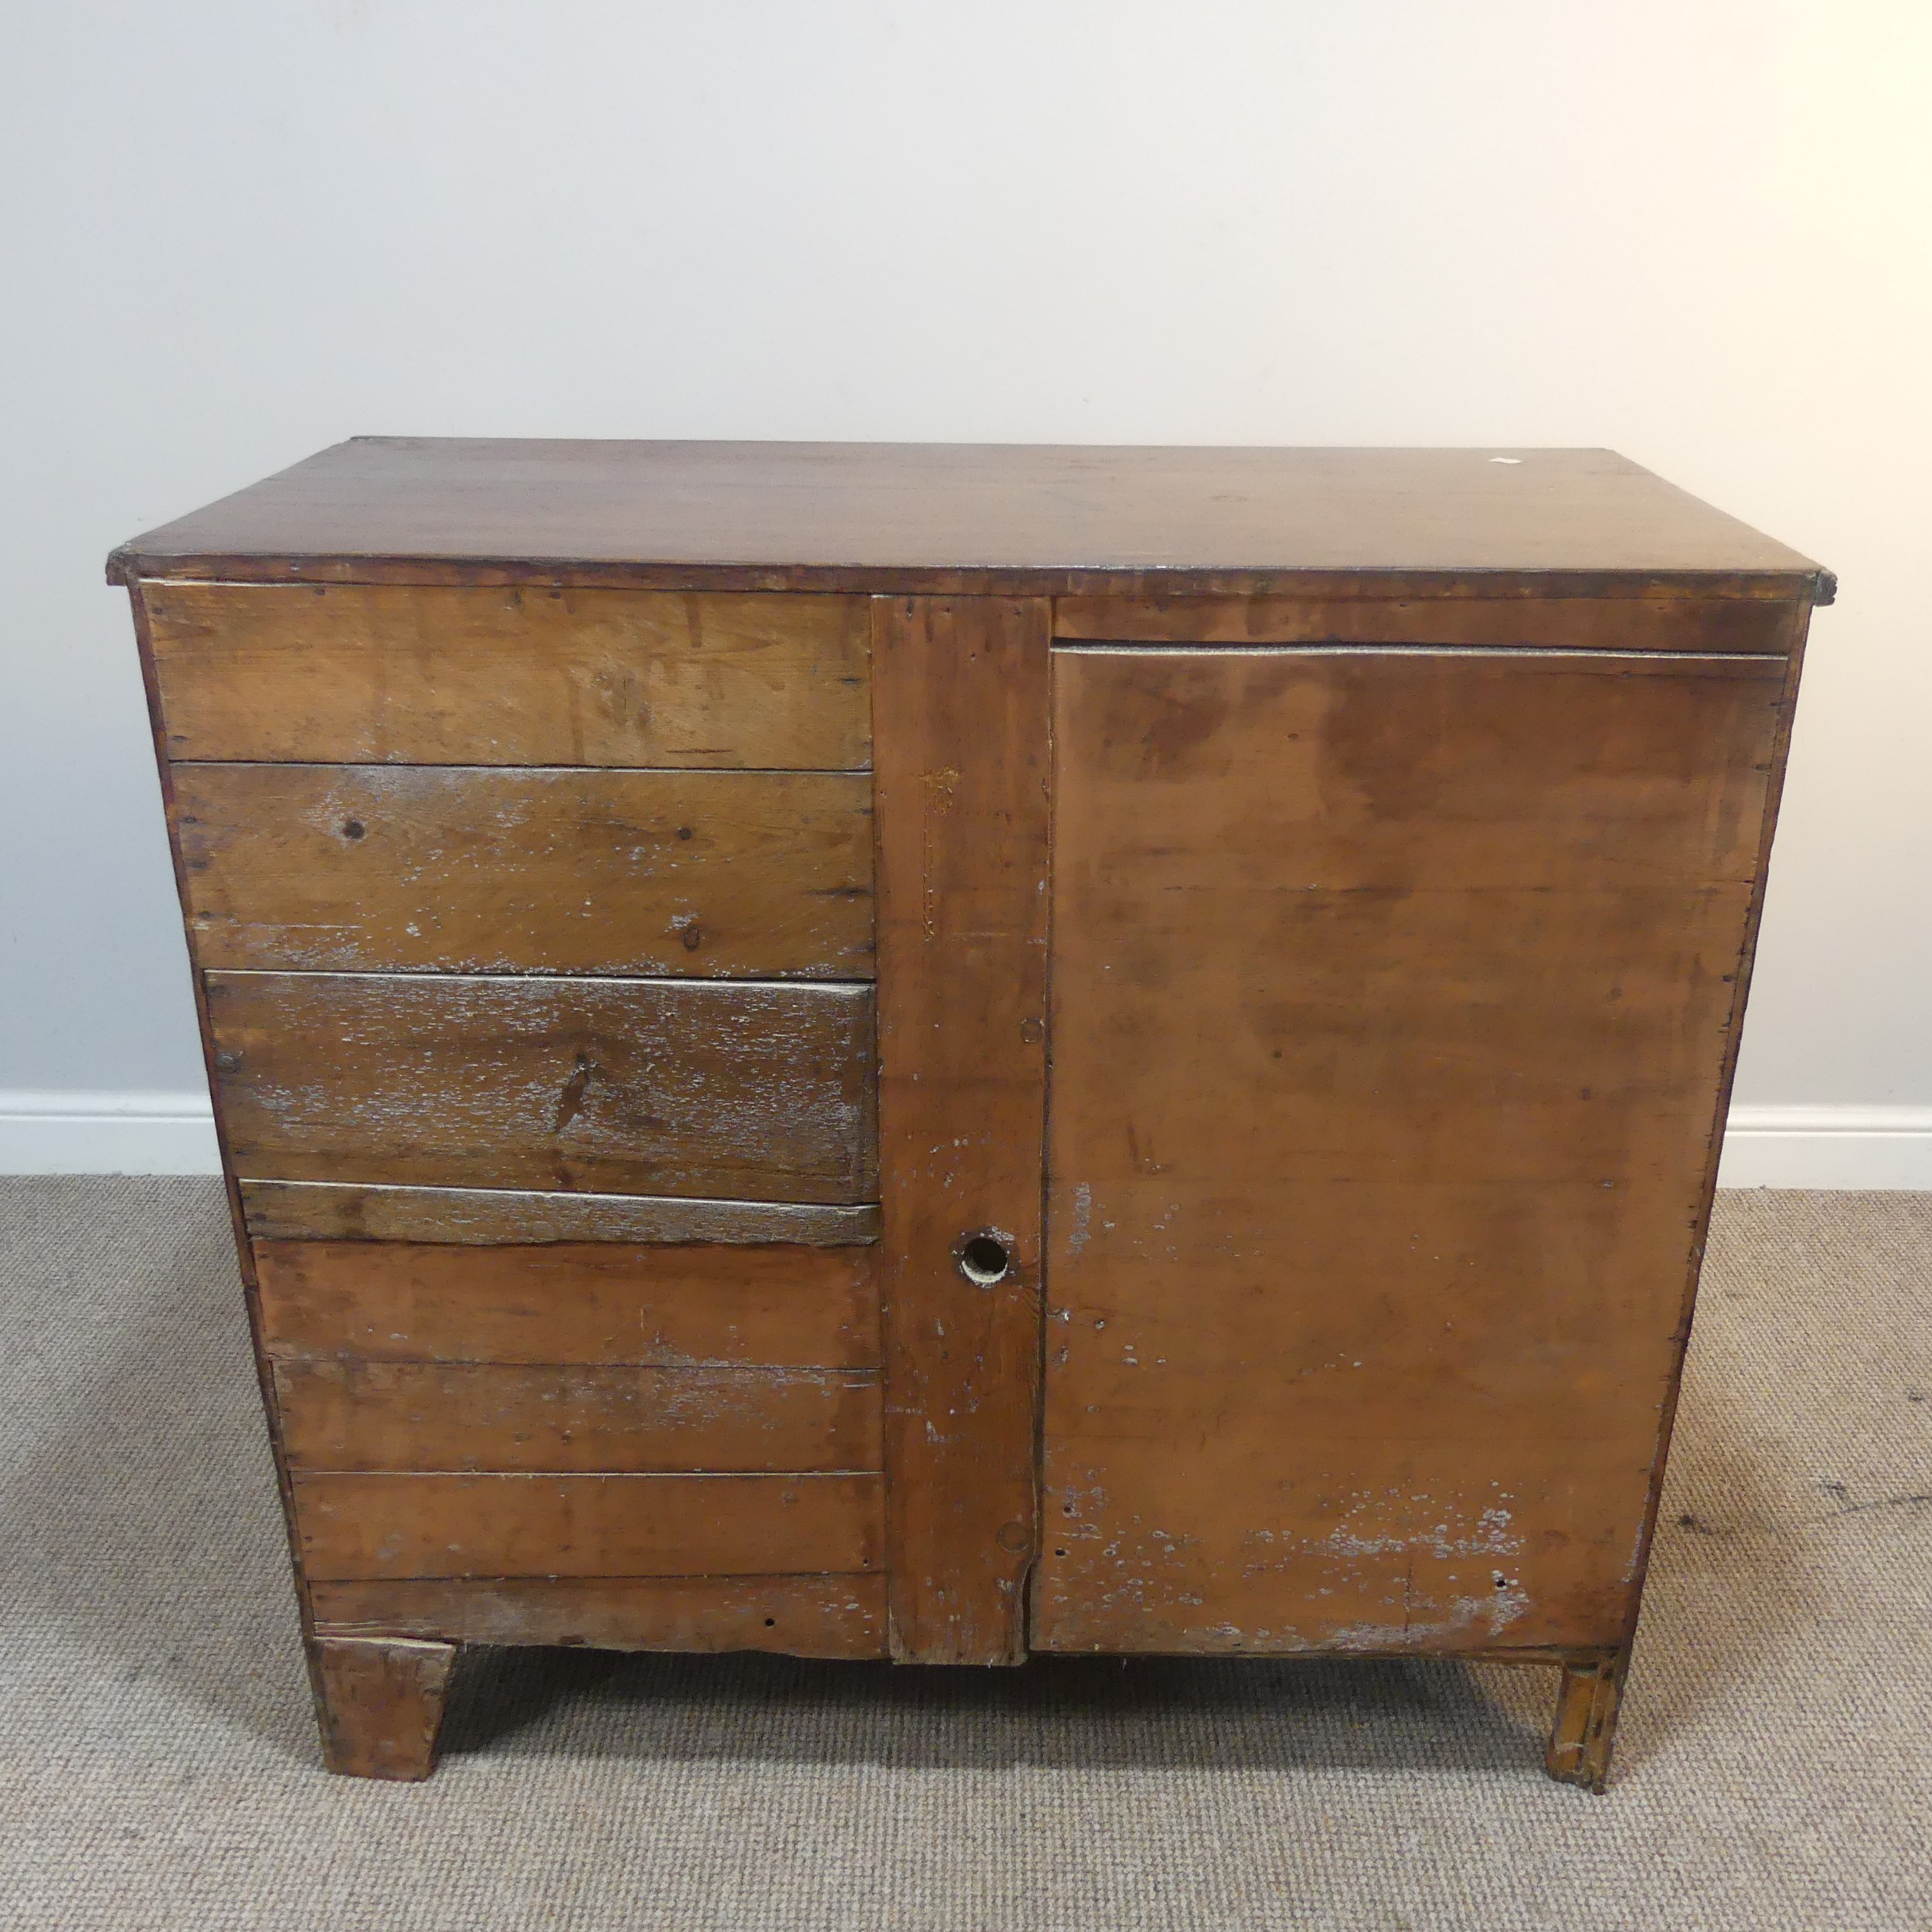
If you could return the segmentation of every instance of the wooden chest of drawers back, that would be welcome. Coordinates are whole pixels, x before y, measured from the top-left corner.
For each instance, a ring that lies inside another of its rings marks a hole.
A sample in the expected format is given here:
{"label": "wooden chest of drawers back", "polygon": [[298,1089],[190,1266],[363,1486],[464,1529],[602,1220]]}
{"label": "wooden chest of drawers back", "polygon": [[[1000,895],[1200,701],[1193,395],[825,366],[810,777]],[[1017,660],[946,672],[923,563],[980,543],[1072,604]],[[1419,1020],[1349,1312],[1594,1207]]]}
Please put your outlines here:
{"label": "wooden chest of drawers back", "polygon": [[1601,1788],[1681,1362],[1815,567],[1600,453],[1077,451],[366,442],[349,444],[116,554],[134,594],[223,1145],[329,1764],[376,1776],[423,1774],[455,1646],[471,1641],[1013,1663],[1032,1649],[1515,1655],[1563,1667],[1551,1770]]}

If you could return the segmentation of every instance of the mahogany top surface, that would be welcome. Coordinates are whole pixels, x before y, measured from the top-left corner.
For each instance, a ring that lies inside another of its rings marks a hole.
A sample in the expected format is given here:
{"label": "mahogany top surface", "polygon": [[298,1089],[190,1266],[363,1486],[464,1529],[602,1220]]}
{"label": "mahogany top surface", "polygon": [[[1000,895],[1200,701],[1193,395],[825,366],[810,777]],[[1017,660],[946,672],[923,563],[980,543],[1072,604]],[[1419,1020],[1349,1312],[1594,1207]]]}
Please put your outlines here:
{"label": "mahogany top surface", "polygon": [[110,558],[109,576],[291,580],[512,581],[529,577],[743,589],[1264,591],[1374,573],[1423,594],[1473,576],[1484,588],[1549,588],[1552,577],[1585,594],[1595,579],[1622,578],[1714,594],[1801,596],[1820,575],[1814,563],[1609,451],[1121,447],[643,441],[357,437],[129,543]]}

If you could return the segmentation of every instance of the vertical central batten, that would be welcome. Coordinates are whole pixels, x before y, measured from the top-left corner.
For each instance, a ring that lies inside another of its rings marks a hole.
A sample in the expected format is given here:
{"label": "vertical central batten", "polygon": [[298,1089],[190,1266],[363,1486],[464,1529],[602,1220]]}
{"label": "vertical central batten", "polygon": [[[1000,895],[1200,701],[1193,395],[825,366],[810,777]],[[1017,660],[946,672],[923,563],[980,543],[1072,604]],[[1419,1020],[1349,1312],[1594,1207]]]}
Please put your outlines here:
{"label": "vertical central batten", "polygon": [[[902,1662],[1015,1663],[1025,1655],[1026,1585],[1036,1548],[1046,1044],[1050,606],[1043,600],[877,597],[873,601],[873,699],[878,869],[881,1150],[891,1643]],[[961,1250],[983,1234],[1007,1257],[993,1280],[987,1256]]]}

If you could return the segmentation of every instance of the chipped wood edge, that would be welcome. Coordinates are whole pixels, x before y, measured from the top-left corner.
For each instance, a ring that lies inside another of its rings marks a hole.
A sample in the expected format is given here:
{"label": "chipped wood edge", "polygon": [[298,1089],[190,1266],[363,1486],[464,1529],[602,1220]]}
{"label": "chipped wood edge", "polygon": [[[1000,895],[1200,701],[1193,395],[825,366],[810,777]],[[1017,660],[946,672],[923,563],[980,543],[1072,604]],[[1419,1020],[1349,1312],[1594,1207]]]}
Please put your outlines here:
{"label": "chipped wood edge", "polygon": [[420,1781],[430,1773],[457,1646],[452,1643],[411,1638],[317,1634],[308,1643],[325,1769],[335,1774],[396,1781]]}
{"label": "chipped wood edge", "polygon": [[437,1245],[536,1246],[587,1243],[617,1245],[761,1245],[774,1243],[821,1247],[869,1247],[879,1240],[880,1212],[876,1202],[842,1205],[521,1190],[429,1187],[409,1185],[243,1179],[235,1183],[247,1231],[255,1240],[395,1241]]}
{"label": "chipped wood edge", "polygon": [[1601,1795],[1607,1789],[1625,1665],[1624,1655],[1620,1652],[1592,1659],[1565,1662],[1562,1668],[1545,1765],[1549,1777]]}

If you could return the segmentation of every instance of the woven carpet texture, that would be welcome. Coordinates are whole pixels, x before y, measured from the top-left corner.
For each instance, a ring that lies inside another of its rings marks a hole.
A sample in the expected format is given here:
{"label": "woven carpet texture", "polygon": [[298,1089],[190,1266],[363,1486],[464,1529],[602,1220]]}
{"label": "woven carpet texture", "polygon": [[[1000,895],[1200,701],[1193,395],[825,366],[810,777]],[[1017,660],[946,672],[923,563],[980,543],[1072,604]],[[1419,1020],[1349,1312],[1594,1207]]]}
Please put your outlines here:
{"label": "woven carpet texture", "polygon": [[413,1931],[502,1927],[971,1932],[1196,1932],[1196,1928],[1636,1929],[1928,1928],[1932,1915],[1932,1196],[1747,1192],[1721,1197],[1612,1791],[1600,1798],[1548,1782],[1539,1767],[1554,1672],[1442,1663],[1040,1661],[1013,1672],[570,1652],[471,1652],[460,1667],[437,1777],[417,1787],[328,1778],[319,1768],[281,1529],[219,1184],[198,1179],[63,1178],[0,1181],[0,1925],[73,1932]]}

